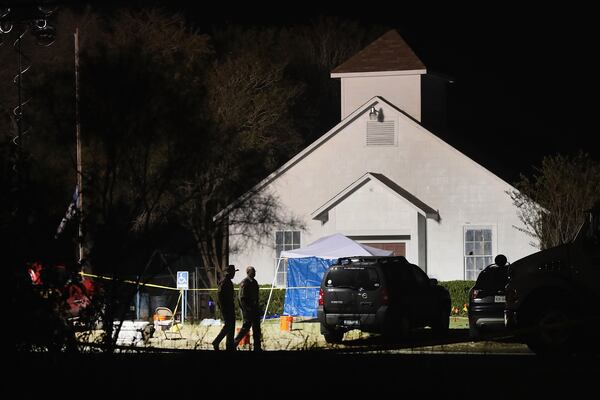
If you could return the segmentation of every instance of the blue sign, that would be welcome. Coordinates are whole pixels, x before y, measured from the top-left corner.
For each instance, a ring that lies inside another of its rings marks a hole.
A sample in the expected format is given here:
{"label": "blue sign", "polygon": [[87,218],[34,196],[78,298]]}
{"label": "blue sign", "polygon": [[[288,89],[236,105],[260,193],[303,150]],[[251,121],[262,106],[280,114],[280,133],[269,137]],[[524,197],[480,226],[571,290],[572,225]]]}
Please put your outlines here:
{"label": "blue sign", "polygon": [[187,271],[177,271],[177,288],[180,289],[188,290],[189,288],[189,272]]}

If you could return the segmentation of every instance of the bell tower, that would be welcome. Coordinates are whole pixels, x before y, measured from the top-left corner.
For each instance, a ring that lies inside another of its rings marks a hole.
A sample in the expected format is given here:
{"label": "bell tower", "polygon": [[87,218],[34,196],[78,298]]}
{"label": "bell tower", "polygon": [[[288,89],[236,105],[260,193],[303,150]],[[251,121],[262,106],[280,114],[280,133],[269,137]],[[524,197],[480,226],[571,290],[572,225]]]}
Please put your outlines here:
{"label": "bell tower", "polygon": [[331,74],[331,78],[339,78],[341,82],[341,118],[343,119],[374,96],[380,96],[394,104],[417,121],[421,122],[421,76],[427,72],[425,66],[401,37],[396,30],[390,30],[358,53],[334,69]]}

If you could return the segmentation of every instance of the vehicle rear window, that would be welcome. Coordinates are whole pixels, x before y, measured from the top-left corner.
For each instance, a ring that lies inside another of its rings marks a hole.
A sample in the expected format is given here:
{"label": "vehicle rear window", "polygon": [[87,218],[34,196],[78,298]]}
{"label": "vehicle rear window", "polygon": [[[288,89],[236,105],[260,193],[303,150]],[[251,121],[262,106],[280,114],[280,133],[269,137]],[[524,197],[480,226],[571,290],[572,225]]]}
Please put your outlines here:
{"label": "vehicle rear window", "polygon": [[343,287],[357,289],[361,288],[367,290],[373,290],[380,287],[380,281],[378,273],[375,268],[353,266],[351,267],[332,267],[328,274],[324,285],[328,287],[345,288]]}
{"label": "vehicle rear window", "polygon": [[508,277],[507,276],[508,270],[507,266],[500,267],[496,266],[491,266],[486,268],[480,273],[475,285],[478,289],[493,289],[504,288],[507,282]]}

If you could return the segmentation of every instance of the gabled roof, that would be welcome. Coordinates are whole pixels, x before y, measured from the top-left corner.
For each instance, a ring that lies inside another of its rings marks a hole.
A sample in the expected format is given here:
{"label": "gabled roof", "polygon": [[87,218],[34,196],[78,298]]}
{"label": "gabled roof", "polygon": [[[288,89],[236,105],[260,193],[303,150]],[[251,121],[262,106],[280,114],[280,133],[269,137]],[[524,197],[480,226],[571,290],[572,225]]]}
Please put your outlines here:
{"label": "gabled roof", "polygon": [[426,67],[402,38],[396,30],[390,30],[382,36],[333,70],[332,74],[367,72],[400,71],[417,70],[424,70]]}
{"label": "gabled roof", "polygon": [[222,210],[212,218],[216,221],[226,216],[236,207],[261,190],[299,162],[308,156],[314,151],[357,119],[370,110],[371,107],[380,104],[385,104],[396,110],[402,115],[413,122],[416,127],[425,134],[429,135],[462,156],[479,166],[494,178],[507,184],[512,188],[512,186],[496,175],[435,135],[422,126],[419,122],[393,104],[388,101],[384,98],[376,95],[345,118],[330,130],[301,151],[286,163],[272,173],[235,201]]}
{"label": "gabled roof", "polygon": [[327,141],[353,122],[362,115],[370,110],[371,107],[383,101],[391,106],[395,108],[393,105],[382,98],[377,96],[372,98],[341,121],[330,130],[301,151],[295,156],[268,176],[239,198],[213,217],[214,222],[225,216],[237,206],[269,184],[293,166],[309,155]]}
{"label": "gabled roof", "polygon": [[395,193],[405,199],[420,211],[427,217],[439,221],[439,213],[434,209],[384,175],[379,173],[367,172],[357,180],[337,194],[332,198],[316,210],[310,214],[313,219],[320,219],[320,216],[334,207],[360,188],[368,182],[374,180],[384,185],[390,189]]}

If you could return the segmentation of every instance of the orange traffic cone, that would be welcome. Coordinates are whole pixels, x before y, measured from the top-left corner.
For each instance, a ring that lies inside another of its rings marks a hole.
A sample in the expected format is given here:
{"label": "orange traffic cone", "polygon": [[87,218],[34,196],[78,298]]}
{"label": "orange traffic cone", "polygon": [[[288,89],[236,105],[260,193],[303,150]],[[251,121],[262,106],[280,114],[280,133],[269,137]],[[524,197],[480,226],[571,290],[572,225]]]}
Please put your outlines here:
{"label": "orange traffic cone", "polygon": [[[251,342],[250,341],[249,332],[247,332],[245,336],[240,339],[239,344],[240,346],[247,345]],[[236,337],[240,330],[242,328],[236,328]]]}

